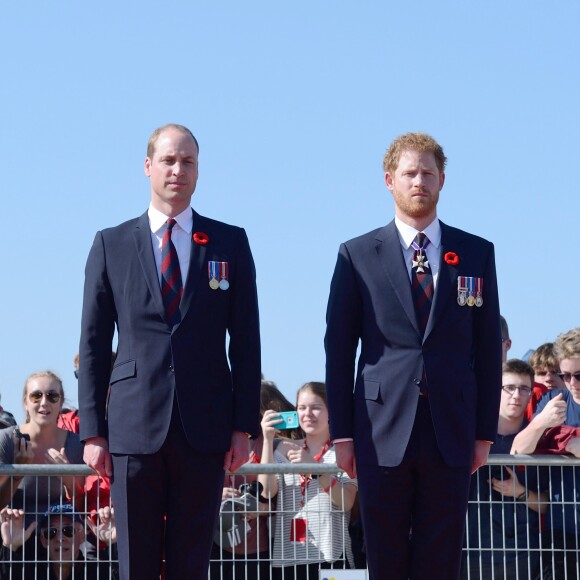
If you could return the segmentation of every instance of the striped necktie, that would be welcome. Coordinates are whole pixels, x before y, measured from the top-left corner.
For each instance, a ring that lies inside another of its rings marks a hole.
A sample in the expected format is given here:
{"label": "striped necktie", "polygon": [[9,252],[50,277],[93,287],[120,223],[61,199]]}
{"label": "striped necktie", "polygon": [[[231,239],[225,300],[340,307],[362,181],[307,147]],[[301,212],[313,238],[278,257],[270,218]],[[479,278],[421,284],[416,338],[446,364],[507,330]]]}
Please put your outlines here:
{"label": "striped necktie", "polygon": [[176,223],[176,219],[170,218],[167,221],[167,228],[163,236],[161,250],[162,255],[161,272],[161,287],[163,300],[168,321],[172,326],[180,322],[181,316],[179,308],[183,290],[180,267],[176,250],[171,238],[172,229]]}

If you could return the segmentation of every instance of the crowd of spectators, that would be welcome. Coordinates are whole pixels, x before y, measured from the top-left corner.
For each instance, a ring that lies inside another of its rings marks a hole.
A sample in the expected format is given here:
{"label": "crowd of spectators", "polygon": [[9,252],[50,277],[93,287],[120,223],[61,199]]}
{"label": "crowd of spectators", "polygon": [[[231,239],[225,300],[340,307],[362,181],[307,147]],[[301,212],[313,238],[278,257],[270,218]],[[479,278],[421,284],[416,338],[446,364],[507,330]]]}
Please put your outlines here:
{"label": "crowd of spectators", "polygon": [[[222,511],[215,529],[210,579],[257,578],[293,579],[316,578],[321,567],[365,567],[364,536],[357,519],[357,483],[343,474],[321,474],[313,473],[296,474],[280,473],[255,476],[227,475],[222,496]],[[544,580],[577,576],[580,522],[580,468],[572,466],[557,467],[516,467],[487,465],[473,475],[467,519],[462,579],[510,578]],[[107,478],[0,476],[0,525],[2,540],[0,555],[0,578],[71,577],[82,572],[85,578],[117,578],[114,516]],[[503,371],[497,439],[490,454],[565,454],[580,458],[580,328],[573,329],[538,347],[526,361],[506,358],[511,345],[507,323],[502,317]],[[19,426],[12,415],[0,406],[0,464],[82,464],[82,444],[78,437],[78,414],[74,408],[67,408],[61,379],[51,371],[30,374],[21,395],[26,420]],[[299,389],[295,405],[286,399],[273,382],[262,380],[261,401],[262,434],[250,443],[250,464],[335,463],[335,455],[329,432],[325,384],[310,381]],[[291,411],[297,411],[297,424],[279,428]]]}

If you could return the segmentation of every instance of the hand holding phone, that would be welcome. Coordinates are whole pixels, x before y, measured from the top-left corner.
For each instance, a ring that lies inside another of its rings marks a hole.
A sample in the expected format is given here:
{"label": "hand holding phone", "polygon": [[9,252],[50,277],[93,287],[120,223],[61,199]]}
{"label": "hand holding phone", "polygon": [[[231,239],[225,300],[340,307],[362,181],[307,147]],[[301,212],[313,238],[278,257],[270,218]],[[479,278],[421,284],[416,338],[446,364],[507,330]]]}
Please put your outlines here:
{"label": "hand holding phone", "polygon": [[294,429],[299,427],[298,415],[296,411],[290,411],[286,412],[280,412],[279,415],[283,422],[277,424],[276,428],[280,430]]}

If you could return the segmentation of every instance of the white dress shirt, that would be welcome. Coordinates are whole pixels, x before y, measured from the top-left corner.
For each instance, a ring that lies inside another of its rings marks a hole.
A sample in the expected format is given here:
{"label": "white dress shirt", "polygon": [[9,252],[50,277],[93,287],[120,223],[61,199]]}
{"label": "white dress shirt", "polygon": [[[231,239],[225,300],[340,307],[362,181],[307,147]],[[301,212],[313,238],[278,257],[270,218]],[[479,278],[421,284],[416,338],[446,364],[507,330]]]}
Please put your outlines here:
{"label": "white dress shirt", "polygon": [[[193,214],[191,208],[188,208],[175,217],[176,223],[173,228],[171,238],[177,253],[180,267],[183,288],[185,288],[189,268],[193,223]],[[155,208],[150,204],[148,211],[149,222],[151,230],[151,236],[152,244],[157,270],[159,282],[161,287],[161,271],[162,255],[161,248],[163,236],[167,228],[166,224],[168,217]]]}
{"label": "white dress shirt", "polygon": [[[436,289],[438,278],[441,253],[441,230],[438,218],[434,218],[436,219],[424,229],[422,231],[429,240],[429,244],[424,251],[427,257],[429,267],[432,272],[434,289]],[[411,226],[402,222],[399,218],[395,217],[395,223],[399,236],[403,252],[403,256],[408,270],[409,280],[411,280],[412,265],[412,261],[415,250],[410,246],[416,236],[420,232]]]}

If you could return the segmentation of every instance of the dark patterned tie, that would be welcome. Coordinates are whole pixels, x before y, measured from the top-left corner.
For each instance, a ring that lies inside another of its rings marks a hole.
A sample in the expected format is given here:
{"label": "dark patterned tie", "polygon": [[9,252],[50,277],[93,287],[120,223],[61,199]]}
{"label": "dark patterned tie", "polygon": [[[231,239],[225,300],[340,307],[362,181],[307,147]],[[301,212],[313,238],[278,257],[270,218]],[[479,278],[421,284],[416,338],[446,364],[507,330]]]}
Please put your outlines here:
{"label": "dark patterned tie", "polygon": [[168,321],[172,325],[179,323],[181,318],[179,308],[183,290],[179,261],[175,247],[171,239],[172,228],[177,223],[172,217],[167,220],[167,228],[162,239],[161,287],[163,300]]}
{"label": "dark patterned tie", "polygon": [[433,295],[433,277],[425,252],[426,247],[429,245],[429,240],[424,233],[420,232],[415,238],[411,245],[415,251],[413,257],[411,278],[413,295],[416,313],[422,335],[424,335],[430,313]]}

